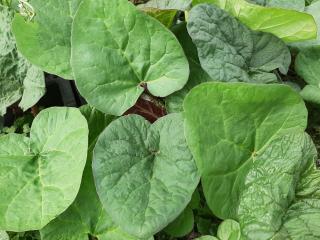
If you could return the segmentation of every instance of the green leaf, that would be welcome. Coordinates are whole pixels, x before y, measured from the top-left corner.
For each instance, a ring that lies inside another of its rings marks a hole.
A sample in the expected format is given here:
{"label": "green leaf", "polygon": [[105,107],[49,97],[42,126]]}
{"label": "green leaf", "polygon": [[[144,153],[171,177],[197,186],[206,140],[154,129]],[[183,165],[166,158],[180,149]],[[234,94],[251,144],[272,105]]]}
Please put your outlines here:
{"label": "green leaf", "polygon": [[316,46],[320,45],[320,1],[313,1],[311,5],[310,5],[305,8],[305,12],[311,15],[312,15],[315,20],[317,27],[317,33],[318,31],[317,37],[315,40],[311,40],[299,42],[290,45],[299,49],[303,49],[308,48],[312,46]]}
{"label": "green leaf", "polygon": [[320,67],[319,69],[320,63],[320,46],[316,46],[318,47],[312,47],[308,49],[301,51],[298,55],[295,62],[295,69],[298,75],[304,79],[308,84],[318,87],[320,87]]}
{"label": "green leaf", "polygon": [[19,105],[23,110],[26,110],[34,105],[45,93],[45,85],[43,72],[25,60],[16,49],[15,40],[11,32],[11,21],[13,17],[13,13],[6,7],[0,6],[0,79],[0,115],[5,114],[6,108],[16,102],[22,97],[22,99]]}
{"label": "green leaf", "polygon": [[247,172],[251,168],[256,155],[268,146],[271,140],[286,133],[296,131],[303,131],[307,124],[307,111],[299,94],[286,85],[262,85],[238,83],[205,83],[193,89],[184,101],[185,119],[185,132],[188,144],[195,158],[198,168],[202,175],[202,184],[208,205],[215,215],[223,219],[236,219],[240,196],[244,186]]}
{"label": "green leaf", "polygon": [[175,1],[169,0],[149,0],[147,3],[139,5],[139,7],[148,8],[155,8],[164,10],[165,9],[172,9],[181,10],[183,11],[189,9],[191,5],[192,0],[173,0]]}
{"label": "green leaf", "polygon": [[301,90],[300,94],[303,98],[305,101],[312,102],[316,104],[320,104],[320,88],[316,86],[312,85],[307,85]]}
{"label": "green leaf", "polygon": [[186,84],[189,74],[189,68],[187,60],[179,43],[171,32],[156,20],[140,11],[133,5],[126,0],[111,0],[107,1],[101,0],[94,1],[90,0],[84,0],[76,15],[73,26],[72,43],[72,64],[78,88],[80,92],[90,104],[103,112],[115,115],[121,115],[127,110],[134,105],[146,87],[153,96],[164,97],[180,89]]}
{"label": "green leaf", "polygon": [[[197,48],[201,65],[212,78],[220,81],[233,82],[237,81],[246,82],[257,82],[262,83],[275,82],[277,79],[275,75],[267,73],[278,68],[282,73],[286,74],[288,70],[291,60],[290,52],[284,42],[269,33],[254,32],[249,29],[227,13],[214,5],[202,4],[193,8],[190,13],[187,27],[190,35]],[[210,24],[210,28],[206,27]]]}
{"label": "green leaf", "polygon": [[253,0],[253,2],[254,2],[261,5],[269,7],[275,7],[280,8],[291,9],[299,11],[304,11],[305,7],[305,0],[289,0],[291,1],[285,0]]}
{"label": "green leaf", "polygon": [[219,225],[219,226],[217,235],[220,240],[240,240],[241,236],[241,232],[239,223],[233,220],[229,219],[224,221]]}
{"label": "green leaf", "polygon": [[193,194],[190,202],[189,205],[191,209],[196,209],[200,208],[200,202],[201,200],[200,195],[198,190],[196,189]]}
{"label": "green leaf", "polygon": [[187,207],[174,221],[167,226],[164,230],[166,233],[174,237],[181,237],[185,236],[190,233],[193,229],[194,225],[194,217],[192,209],[189,207]]}
{"label": "green leaf", "polygon": [[16,134],[10,134],[0,137],[0,190],[2,193],[0,197],[0,229],[17,232],[40,229],[69,207],[74,200],[79,189],[82,175],[86,160],[88,133],[88,127],[85,119],[77,109],[69,108],[50,108],[40,112],[33,122],[29,138]]}
{"label": "green leaf", "polygon": [[[315,167],[315,161],[317,157],[316,149],[309,136],[303,133],[296,133],[280,137],[276,139],[272,140],[269,147],[264,150],[257,158],[252,167],[247,174],[245,186],[240,199],[240,203],[238,211],[242,232],[248,239],[302,239],[306,236],[311,236],[307,239],[319,239],[320,235],[320,199],[301,196],[295,196],[296,189],[299,189],[299,180],[309,166]],[[320,176],[319,170],[317,175]]]}
{"label": "green leaf", "polygon": [[182,115],[172,114],[159,119],[152,125],[140,116],[136,115],[131,115],[117,119],[108,126],[100,136],[94,150],[93,171],[98,194],[106,210],[111,216],[113,221],[127,232],[138,237],[145,238],[158,232],[175,219],[180,214],[190,201],[193,193],[199,182],[199,175],[193,158],[187,146],[184,135]]}
{"label": "green leaf", "polygon": [[153,8],[148,8],[144,7],[146,8],[142,8],[142,10],[152,17],[156,19],[169,29],[173,24],[175,17],[177,13],[177,10],[166,9],[164,10]]}
{"label": "green leaf", "polygon": [[[203,235],[207,235],[211,234],[212,235],[216,234],[218,226],[217,227],[217,223],[215,223],[210,219],[199,217],[196,218],[197,229],[199,233]],[[207,215],[207,216],[211,216],[213,215],[210,211]]]}
{"label": "green leaf", "polygon": [[272,33],[286,42],[294,42],[312,39],[316,38],[317,34],[317,27],[313,18],[311,15],[293,10],[270,7],[265,7],[250,3],[245,0],[193,0],[193,4],[204,3],[213,3],[224,9],[237,18],[251,29],[254,30]]}
{"label": "green leaf", "polygon": [[[184,105],[186,112],[186,133],[188,142],[202,173],[202,183],[207,201],[213,211],[223,218],[231,217],[239,221],[242,233],[241,238],[250,240],[287,239],[302,239],[306,236],[310,239],[320,239],[320,200],[319,191],[314,187],[320,185],[320,171],[316,169],[315,161],[317,157],[316,149],[310,137],[304,133],[306,126],[307,114],[306,109],[301,99],[295,91],[286,86],[276,85],[229,84],[217,83],[215,84],[204,84],[192,90],[186,99]],[[196,113],[191,106],[191,103],[197,106]],[[211,129],[207,128],[209,118],[211,122]],[[206,142],[210,141],[211,145],[209,150]]]}
{"label": "green leaf", "polygon": [[9,240],[9,236],[8,235],[5,231],[0,231],[0,240]]}
{"label": "green leaf", "polygon": [[100,134],[115,118],[114,116],[111,116],[103,113],[89,105],[85,105],[79,108],[82,114],[86,119],[88,123],[89,131],[89,145],[88,149],[89,149],[88,153],[92,152],[98,138]]}
{"label": "green leaf", "polygon": [[189,79],[187,83],[183,89],[170,95],[166,99],[166,107],[168,112],[172,113],[183,112],[183,101],[188,92],[195,86],[201,83],[211,81],[213,80],[210,77],[202,68],[199,61],[198,54],[196,47],[193,43],[187,31],[185,23],[181,23],[173,27],[172,29],[181,44],[188,59],[190,68],[190,72]]}
{"label": "green leaf", "polygon": [[60,76],[66,79],[73,79],[72,69],[70,65],[71,49],[70,39],[71,37],[71,25],[76,11],[81,1],[82,0],[66,0],[64,1],[48,0],[45,3],[41,0],[30,0],[29,3],[34,9],[35,16],[31,21],[27,20],[19,14],[16,15],[13,21],[13,30],[17,43],[18,49],[30,62],[39,67],[44,71]]}

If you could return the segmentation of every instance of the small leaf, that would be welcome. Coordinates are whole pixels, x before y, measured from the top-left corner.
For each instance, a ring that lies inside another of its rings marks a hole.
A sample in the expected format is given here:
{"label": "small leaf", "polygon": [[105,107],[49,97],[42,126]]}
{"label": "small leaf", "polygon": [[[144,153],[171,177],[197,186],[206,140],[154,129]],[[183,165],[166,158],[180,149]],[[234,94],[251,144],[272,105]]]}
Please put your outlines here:
{"label": "small leaf", "polygon": [[190,201],[193,193],[199,182],[199,175],[194,160],[186,145],[183,128],[183,120],[180,114],[172,114],[158,120],[152,125],[138,115],[131,115],[117,119],[108,126],[100,136],[94,151],[93,171],[98,194],[106,210],[114,222],[127,232],[138,237],[145,238],[155,234],[177,218]]}
{"label": "small leaf", "polygon": [[0,229],[17,232],[40,229],[65,210],[74,200],[79,189],[83,170],[85,165],[86,158],[88,129],[86,121],[77,109],[69,108],[50,108],[40,112],[33,122],[29,138],[16,134],[10,134],[0,137],[0,190],[3,194],[0,197]]}
{"label": "small leaf", "polygon": [[219,226],[217,235],[220,240],[240,240],[241,238],[241,232],[239,223],[233,220],[228,219],[228,220],[223,221]]}

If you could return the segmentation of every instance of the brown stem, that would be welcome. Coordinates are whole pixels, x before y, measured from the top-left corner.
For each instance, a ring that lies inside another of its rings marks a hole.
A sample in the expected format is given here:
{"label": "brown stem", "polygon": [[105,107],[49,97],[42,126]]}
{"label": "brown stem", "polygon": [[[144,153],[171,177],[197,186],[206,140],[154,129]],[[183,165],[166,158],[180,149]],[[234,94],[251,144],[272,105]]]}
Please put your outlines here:
{"label": "brown stem", "polygon": [[33,105],[35,106],[31,107],[31,114],[34,116],[32,117],[36,117],[40,111],[37,105]]}

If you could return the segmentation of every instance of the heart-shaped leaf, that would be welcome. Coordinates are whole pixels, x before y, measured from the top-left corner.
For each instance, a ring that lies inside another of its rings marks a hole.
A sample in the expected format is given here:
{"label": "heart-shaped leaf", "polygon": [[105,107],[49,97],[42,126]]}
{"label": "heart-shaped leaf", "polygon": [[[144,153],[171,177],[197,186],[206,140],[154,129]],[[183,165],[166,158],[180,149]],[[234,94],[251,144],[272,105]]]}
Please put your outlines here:
{"label": "heart-shaped leaf", "polygon": [[38,66],[44,71],[57,75],[67,79],[73,79],[72,69],[70,65],[71,51],[71,27],[75,13],[82,0],[66,0],[62,1],[52,0],[29,0],[28,3],[24,3],[24,1],[20,4],[27,4],[32,8],[34,16],[32,19],[26,19],[21,15],[17,14],[13,22],[13,30],[19,51],[32,63]]}
{"label": "heart-shaped leaf", "polygon": [[35,119],[31,128],[30,138],[25,137],[17,134],[10,134],[0,137],[0,192],[2,193],[0,197],[0,229],[11,231],[23,231],[40,229],[62,212],[74,201],[79,189],[82,175],[86,160],[88,140],[88,128],[86,120],[77,109],[69,108],[51,108],[42,111]]}
{"label": "heart-shaped leaf", "polygon": [[237,217],[237,210],[247,171],[251,166],[256,153],[265,148],[274,137],[293,131],[304,131],[307,123],[307,112],[301,97],[288,86],[278,85],[263,85],[236,83],[205,83],[193,89],[184,102],[185,118],[186,116],[185,127],[188,144],[194,156],[202,178],[202,184],[207,202],[214,214],[223,219],[233,219]]}
{"label": "heart-shaped leaf", "polygon": [[136,7],[126,0],[84,0],[77,13],[74,21],[72,39],[72,65],[77,85],[80,92],[90,104],[103,112],[115,115],[121,115],[135,104],[137,100],[146,88],[154,96],[164,97],[180,89],[186,84],[189,74],[189,65],[182,48],[174,35],[159,22],[136,8]]}
{"label": "heart-shaped leaf", "polygon": [[159,119],[152,125],[140,116],[132,115],[120,118],[111,123],[100,136],[94,150],[94,160],[93,164],[94,176],[98,194],[106,210],[111,216],[114,222],[127,232],[138,237],[146,238],[158,232],[175,219],[186,207],[199,181],[199,175],[193,158],[186,144],[183,128],[183,120],[180,114],[172,114]]}

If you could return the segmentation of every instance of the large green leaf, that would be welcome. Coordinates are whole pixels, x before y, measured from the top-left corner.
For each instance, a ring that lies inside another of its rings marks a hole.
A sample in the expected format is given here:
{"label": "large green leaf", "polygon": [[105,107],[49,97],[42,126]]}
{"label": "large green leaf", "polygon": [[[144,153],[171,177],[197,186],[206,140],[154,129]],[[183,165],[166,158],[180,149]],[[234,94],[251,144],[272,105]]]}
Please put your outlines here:
{"label": "large green leaf", "polygon": [[17,101],[22,97],[22,99],[19,105],[23,110],[26,110],[34,105],[45,93],[45,88],[44,75],[42,71],[25,60],[16,49],[15,40],[11,32],[11,22],[14,14],[6,7],[0,5],[0,78],[0,115],[2,115],[6,112],[6,108]]}
{"label": "large green leaf", "polygon": [[76,11],[79,5],[82,0],[49,0],[45,1],[39,0],[30,0],[29,3],[34,9],[35,16],[31,21],[18,14],[15,17],[13,23],[13,30],[19,51],[32,63],[38,66],[44,71],[57,75],[67,79],[73,79],[72,69],[70,65],[71,49],[70,39],[71,37],[71,26]]}
{"label": "large green leaf", "polygon": [[89,146],[87,163],[82,181],[81,187],[76,199],[70,207],[62,214],[57,218],[48,224],[45,228],[41,230],[41,235],[43,240],[87,240],[89,235],[93,236],[99,240],[137,240],[137,238],[129,236],[113,223],[109,215],[105,211],[97,195],[93,179],[91,163],[92,159],[92,152],[98,137],[104,129],[113,119],[113,117],[104,114],[89,106],[85,106],[81,108],[81,113],[85,116],[88,122],[89,130]]}
{"label": "large green leaf", "polygon": [[251,168],[257,153],[266,148],[271,140],[276,137],[292,131],[303,131],[307,123],[307,111],[300,96],[289,87],[282,85],[261,85],[237,83],[207,83],[194,88],[184,101],[185,118],[185,128],[188,144],[195,158],[202,177],[202,183],[207,202],[214,214],[223,219],[236,218],[240,195],[243,189],[247,172]]}
{"label": "large green leaf", "polygon": [[115,115],[121,115],[128,109],[133,106],[146,87],[153,96],[164,97],[180,89],[186,84],[189,74],[189,66],[181,46],[173,34],[160,23],[139,10],[126,0],[84,0],[79,9],[74,21],[72,39],[72,64],[78,88],[80,92],[90,104],[103,112]]}
{"label": "large green leaf", "polygon": [[100,136],[95,148],[93,167],[95,182],[99,196],[105,208],[116,224],[129,233],[139,237],[145,238],[158,232],[175,219],[180,214],[190,201],[193,193],[199,181],[199,175],[193,158],[187,146],[184,135],[182,115],[172,114],[159,119],[152,125],[140,116],[132,115],[120,118],[111,123]]}
{"label": "large green leaf", "polygon": [[193,0],[193,4],[204,3],[213,3],[224,9],[237,18],[243,23],[253,30],[268,32],[273,34],[287,42],[294,42],[316,38],[317,34],[317,27],[312,16],[306,13],[286,9],[270,7],[265,7],[250,3],[245,0]]}
{"label": "large green leaf", "polygon": [[1,193],[0,200],[0,229],[12,231],[23,231],[40,229],[62,212],[73,202],[79,189],[82,175],[86,160],[88,133],[88,127],[85,119],[77,109],[69,108],[51,108],[42,111],[35,119],[31,128],[30,138],[25,137],[17,134],[10,134],[0,137],[0,189]]}
{"label": "large green leaf", "polygon": [[269,85],[265,86],[239,83],[233,84],[213,83],[199,86],[192,90],[185,101],[186,119],[185,126],[188,143],[195,157],[202,175],[202,183],[207,201],[213,211],[223,218],[229,217],[239,220],[243,237],[248,240],[287,239],[302,239],[308,235],[308,239],[320,239],[320,195],[318,189],[320,182],[320,172],[316,169],[315,162],[317,155],[316,149],[309,136],[304,133],[307,117],[306,109],[299,95],[288,87],[280,85]]}
{"label": "large green leaf", "polygon": [[277,81],[277,77],[269,72],[278,68],[283,74],[287,73],[291,60],[290,52],[285,43],[271,34],[252,31],[223,10],[214,5],[206,4],[202,4],[196,6],[191,10],[187,27],[190,35],[197,48],[201,65],[212,78],[221,81],[233,82],[237,81],[267,83]]}
{"label": "large green leaf", "polygon": [[190,68],[190,72],[189,79],[187,83],[182,90],[176,92],[170,95],[166,99],[166,105],[167,111],[171,113],[175,112],[179,112],[183,111],[183,101],[188,92],[195,86],[201,83],[211,81],[213,80],[210,77],[202,68],[199,61],[198,54],[196,47],[193,43],[187,31],[185,23],[180,23],[172,28],[173,31],[181,44],[188,59]]}

